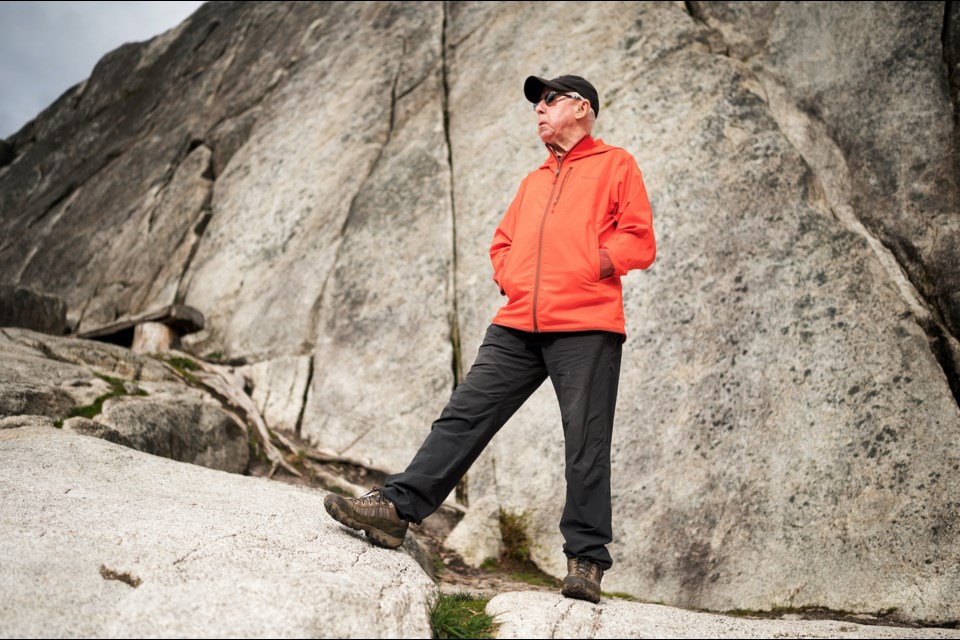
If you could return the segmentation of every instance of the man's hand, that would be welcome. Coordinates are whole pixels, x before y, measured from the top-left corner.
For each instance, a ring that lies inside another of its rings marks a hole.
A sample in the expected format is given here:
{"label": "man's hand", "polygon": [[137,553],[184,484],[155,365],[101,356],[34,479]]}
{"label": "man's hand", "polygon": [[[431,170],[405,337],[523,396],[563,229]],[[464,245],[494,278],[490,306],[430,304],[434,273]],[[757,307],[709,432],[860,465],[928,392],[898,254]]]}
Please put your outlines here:
{"label": "man's hand", "polygon": [[604,279],[610,277],[614,274],[614,266],[608,252],[605,248],[599,248],[600,266],[600,279]]}

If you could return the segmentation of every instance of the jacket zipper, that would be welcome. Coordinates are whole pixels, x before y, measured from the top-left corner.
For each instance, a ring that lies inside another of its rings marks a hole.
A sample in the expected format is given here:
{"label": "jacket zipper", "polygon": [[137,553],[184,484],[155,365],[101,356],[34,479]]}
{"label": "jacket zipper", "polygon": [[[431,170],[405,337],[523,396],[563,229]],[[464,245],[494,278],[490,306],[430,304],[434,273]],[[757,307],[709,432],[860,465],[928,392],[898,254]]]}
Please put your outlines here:
{"label": "jacket zipper", "polygon": [[539,332],[537,313],[537,305],[538,301],[542,258],[542,246],[544,231],[548,213],[558,202],[564,186],[572,169],[569,169],[565,175],[555,200],[553,196],[562,167],[563,158],[558,163],[558,164],[550,194],[541,221],[539,233],[537,263],[533,304],[533,329],[534,333]]}

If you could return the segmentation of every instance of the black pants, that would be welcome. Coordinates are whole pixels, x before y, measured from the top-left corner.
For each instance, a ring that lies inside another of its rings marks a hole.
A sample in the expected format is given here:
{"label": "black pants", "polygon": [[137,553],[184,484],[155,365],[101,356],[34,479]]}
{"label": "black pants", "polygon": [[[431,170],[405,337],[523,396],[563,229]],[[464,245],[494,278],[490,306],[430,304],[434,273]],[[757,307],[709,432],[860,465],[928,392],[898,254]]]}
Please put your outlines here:
{"label": "black pants", "polygon": [[610,450],[620,366],[622,335],[610,332],[530,333],[491,324],[475,361],[464,381],[458,386],[406,471],[387,477],[383,494],[395,504],[399,516],[417,523],[435,511],[452,491],[495,434],[549,375],[559,400],[564,435],[567,491],[560,529],[565,541],[563,549],[568,557],[587,557],[606,570],[613,564],[606,546],[612,539],[610,483]]}

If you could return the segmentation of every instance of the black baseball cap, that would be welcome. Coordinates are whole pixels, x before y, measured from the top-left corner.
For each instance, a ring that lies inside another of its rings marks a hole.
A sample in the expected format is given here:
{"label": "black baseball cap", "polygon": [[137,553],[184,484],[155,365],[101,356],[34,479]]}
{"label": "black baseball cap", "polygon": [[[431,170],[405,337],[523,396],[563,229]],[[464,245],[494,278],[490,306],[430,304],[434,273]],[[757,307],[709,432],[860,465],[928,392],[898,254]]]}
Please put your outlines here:
{"label": "black baseball cap", "polygon": [[539,103],[544,87],[563,92],[575,92],[589,101],[597,117],[599,113],[599,99],[597,91],[592,84],[580,76],[572,75],[564,75],[548,80],[534,76],[528,77],[524,84],[524,96],[531,102],[535,104]]}

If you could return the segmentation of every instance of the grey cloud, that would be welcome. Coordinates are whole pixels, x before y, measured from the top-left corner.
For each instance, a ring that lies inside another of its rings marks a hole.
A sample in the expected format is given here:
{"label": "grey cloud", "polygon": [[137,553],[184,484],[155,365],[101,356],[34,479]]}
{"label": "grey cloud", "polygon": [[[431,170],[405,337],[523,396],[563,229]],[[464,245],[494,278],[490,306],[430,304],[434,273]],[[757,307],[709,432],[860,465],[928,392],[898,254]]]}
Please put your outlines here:
{"label": "grey cloud", "polygon": [[125,43],[147,40],[177,25],[199,7],[203,2],[6,2],[0,3],[0,137],[7,137],[13,134],[69,88],[87,78],[97,62],[103,55]]}

